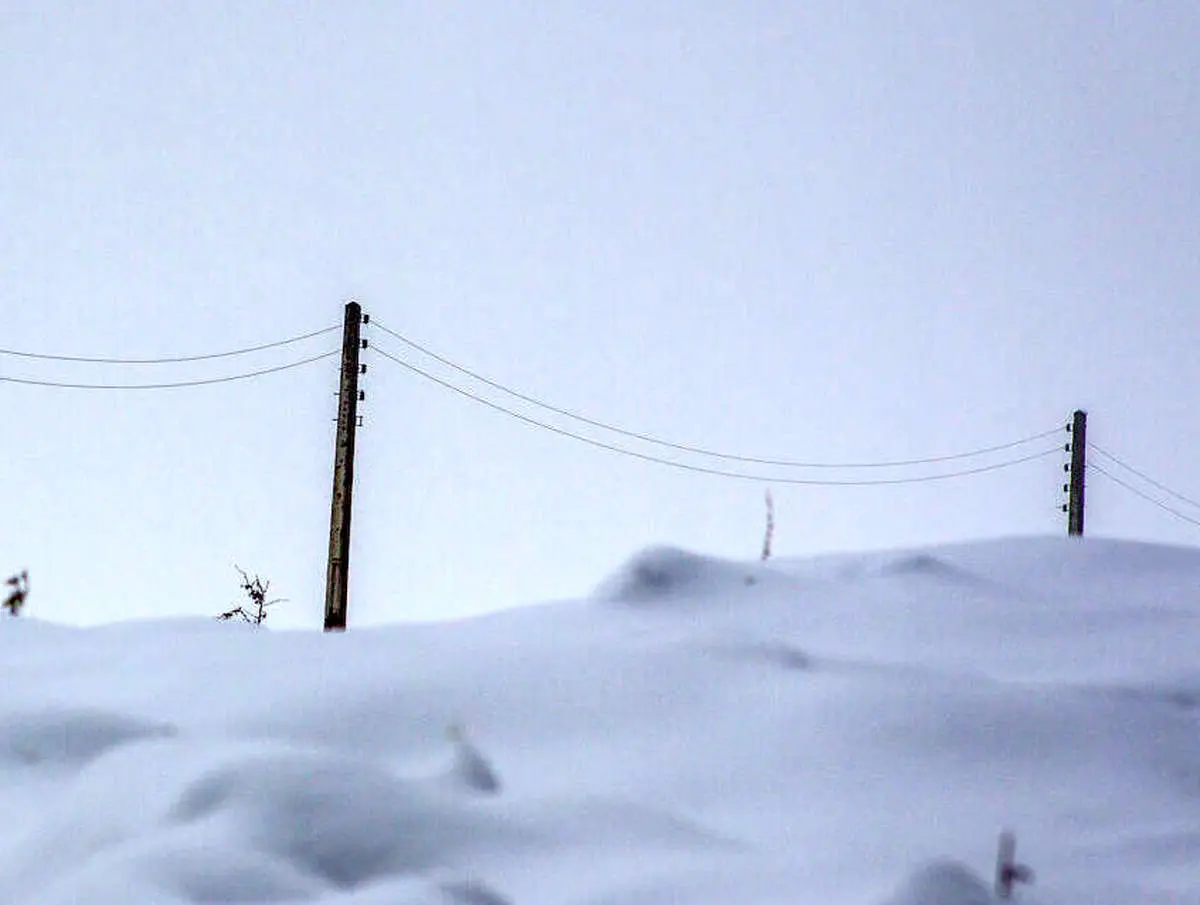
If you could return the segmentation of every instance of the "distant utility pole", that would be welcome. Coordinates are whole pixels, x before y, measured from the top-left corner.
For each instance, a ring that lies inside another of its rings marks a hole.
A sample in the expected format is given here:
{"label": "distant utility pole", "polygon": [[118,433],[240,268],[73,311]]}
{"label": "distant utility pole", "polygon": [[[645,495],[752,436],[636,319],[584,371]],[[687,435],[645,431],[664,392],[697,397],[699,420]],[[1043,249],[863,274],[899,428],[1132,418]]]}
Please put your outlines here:
{"label": "distant utility pole", "polygon": [[1072,423],[1069,429],[1071,438],[1068,448],[1071,453],[1071,462],[1069,466],[1069,481],[1067,486],[1069,497],[1066,508],[1068,515],[1068,535],[1081,537],[1084,533],[1086,458],[1086,432],[1087,412],[1077,409],[1073,415]]}
{"label": "distant utility pole", "polygon": [[325,631],[343,631],[347,626],[347,599],[355,440],[358,423],[357,404],[361,397],[358,388],[360,348],[367,346],[360,338],[360,325],[370,320],[362,315],[361,306],[352,300],[345,308],[337,429],[335,449],[324,627]]}

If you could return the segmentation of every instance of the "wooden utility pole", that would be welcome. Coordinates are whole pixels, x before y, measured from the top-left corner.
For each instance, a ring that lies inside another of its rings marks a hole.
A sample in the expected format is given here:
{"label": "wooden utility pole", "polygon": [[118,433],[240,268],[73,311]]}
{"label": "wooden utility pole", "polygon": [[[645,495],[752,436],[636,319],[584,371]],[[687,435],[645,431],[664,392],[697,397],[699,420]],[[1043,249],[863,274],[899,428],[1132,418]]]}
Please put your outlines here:
{"label": "wooden utility pole", "polygon": [[325,631],[341,631],[346,629],[348,576],[352,506],[352,492],[356,429],[358,425],[357,404],[359,400],[358,379],[359,373],[360,329],[363,319],[360,305],[352,300],[345,307],[337,429],[335,449],[324,627]]}
{"label": "wooden utility pole", "polygon": [[1084,524],[1086,457],[1086,428],[1087,412],[1077,409],[1073,415],[1070,444],[1071,462],[1069,469],[1068,532],[1069,536],[1084,536]]}

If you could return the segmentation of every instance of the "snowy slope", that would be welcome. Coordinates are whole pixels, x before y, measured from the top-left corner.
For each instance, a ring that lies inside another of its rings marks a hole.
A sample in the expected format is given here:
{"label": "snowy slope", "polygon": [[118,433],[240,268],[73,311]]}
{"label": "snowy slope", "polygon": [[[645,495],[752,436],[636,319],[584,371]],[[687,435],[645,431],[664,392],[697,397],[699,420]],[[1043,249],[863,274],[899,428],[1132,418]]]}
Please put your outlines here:
{"label": "snowy slope", "polygon": [[603,582],[594,596],[453,623],[320,634],[268,632],[201,620],[75,630],[24,618],[0,624],[0,802],[8,837],[0,856],[0,902],[98,905],[271,902],[342,905],[602,903],[830,903],[834,905],[969,905],[990,902],[997,835],[1010,827],[1038,881],[1016,899],[1046,905],[1200,903],[1200,680],[1194,654],[1200,623],[1200,551],[1091,540],[1022,539],[911,552],[748,564],[728,563],[668,549],[645,551]]}

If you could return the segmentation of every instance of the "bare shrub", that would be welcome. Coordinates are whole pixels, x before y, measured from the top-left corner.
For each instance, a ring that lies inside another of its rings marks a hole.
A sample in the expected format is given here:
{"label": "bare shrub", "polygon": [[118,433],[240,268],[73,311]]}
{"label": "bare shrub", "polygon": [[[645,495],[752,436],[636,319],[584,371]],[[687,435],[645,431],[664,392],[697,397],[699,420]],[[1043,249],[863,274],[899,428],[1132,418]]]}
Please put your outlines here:
{"label": "bare shrub", "polygon": [[2,606],[8,610],[12,616],[17,616],[24,605],[29,592],[28,575],[27,569],[7,579],[6,586],[11,589],[3,603]]}
{"label": "bare shrub", "polygon": [[252,578],[239,566],[235,566],[242,580],[239,586],[245,593],[248,599],[248,605],[240,605],[219,615],[217,619],[223,621],[239,619],[254,625],[261,625],[266,621],[269,608],[280,602],[284,602],[285,598],[267,599],[271,581],[264,582],[257,574]]}

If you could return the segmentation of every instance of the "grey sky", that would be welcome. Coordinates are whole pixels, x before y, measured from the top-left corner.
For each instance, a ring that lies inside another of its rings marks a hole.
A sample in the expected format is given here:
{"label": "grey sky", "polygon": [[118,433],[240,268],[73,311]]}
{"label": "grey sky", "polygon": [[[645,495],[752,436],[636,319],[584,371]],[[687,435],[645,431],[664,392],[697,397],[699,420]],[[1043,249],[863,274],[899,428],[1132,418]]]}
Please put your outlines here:
{"label": "grey sky", "polygon": [[[195,3],[0,4],[0,348],[127,357],[203,353],[269,341],[335,324],[350,296],[382,323],[477,371],[554,404],[681,443],[767,457],[845,461],[917,457],[1002,443],[1061,425],[1077,405],[1091,410],[1091,439],[1176,489],[1200,500],[1195,410],[1200,332],[1200,7],[1182,3],[634,3]],[[328,361],[254,381],[163,392],[85,392],[0,384],[6,420],[0,569],[30,568],[32,613],[70,622],[217,611],[237,598],[234,562],[270,578],[290,601],[277,624],[316,626],[323,596],[336,364]],[[596,450],[502,417],[371,356],[359,457],[350,622],[446,616],[584,592],[637,547],[662,541],[721,555],[754,557],[762,538],[763,486],[667,469]],[[905,488],[775,488],[778,555],[1062,530],[1059,456],[993,474]],[[289,350],[205,366],[101,369],[0,358],[0,377],[131,383],[232,373],[335,348],[333,334]],[[1194,544],[1200,531],[1093,475],[1088,532]],[[405,350],[376,331],[371,339],[397,355]]]}

